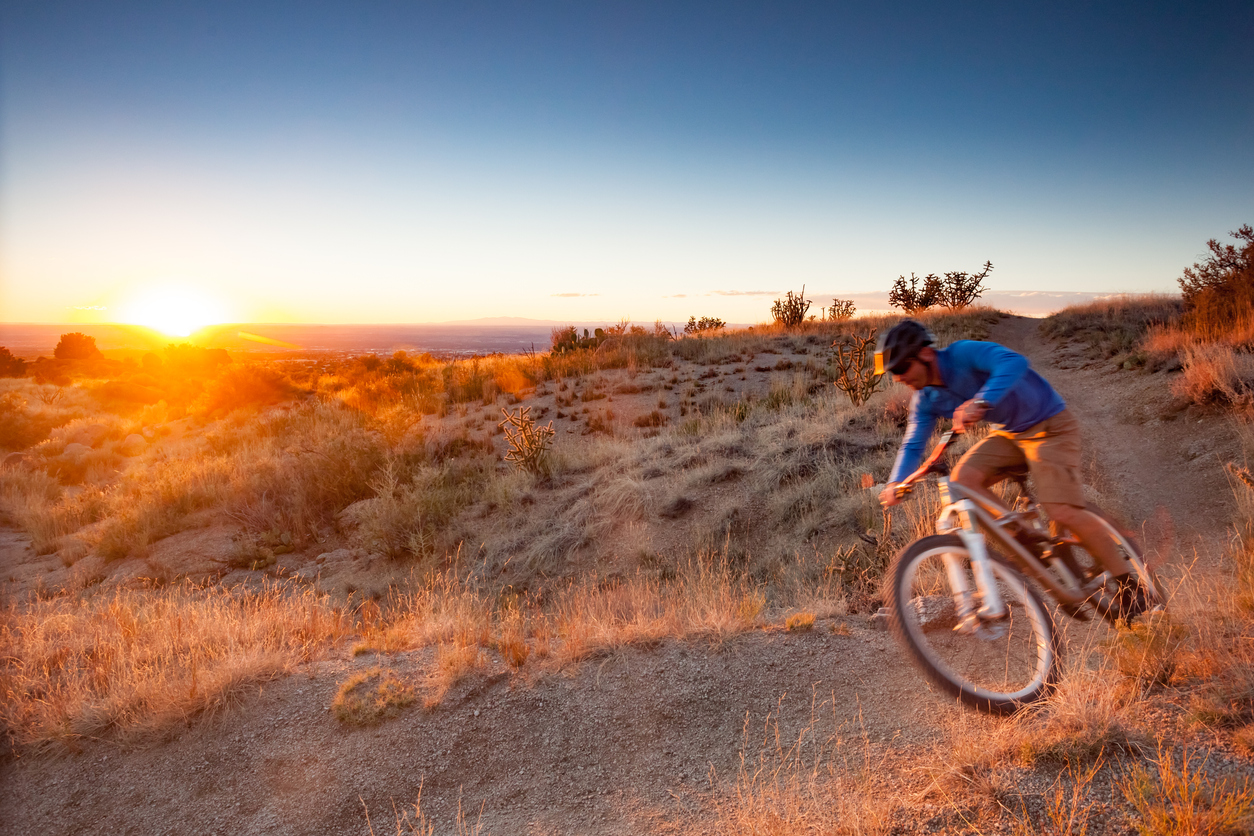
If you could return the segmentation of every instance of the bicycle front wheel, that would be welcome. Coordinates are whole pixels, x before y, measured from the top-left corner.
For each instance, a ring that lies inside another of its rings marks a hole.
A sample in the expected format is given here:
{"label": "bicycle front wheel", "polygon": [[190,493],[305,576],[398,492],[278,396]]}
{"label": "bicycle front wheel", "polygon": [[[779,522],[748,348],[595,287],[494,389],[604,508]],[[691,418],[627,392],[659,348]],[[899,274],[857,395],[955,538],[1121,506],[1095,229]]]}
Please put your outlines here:
{"label": "bicycle front wheel", "polygon": [[935,686],[970,707],[992,713],[1007,714],[1043,698],[1056,682],[1059,671],[1060,651],[1051,616],[1041,599],[1016,570],[991,553],[993,574],[1006,609],[1006,617],[977,625],[961,625],[945,557],[949,554],[971,590],[975,589],[968,550],[957,535],[934,535],[917,540],[899,553],[888,571],[891,582],[888,597],[890,626],[915,663]]}

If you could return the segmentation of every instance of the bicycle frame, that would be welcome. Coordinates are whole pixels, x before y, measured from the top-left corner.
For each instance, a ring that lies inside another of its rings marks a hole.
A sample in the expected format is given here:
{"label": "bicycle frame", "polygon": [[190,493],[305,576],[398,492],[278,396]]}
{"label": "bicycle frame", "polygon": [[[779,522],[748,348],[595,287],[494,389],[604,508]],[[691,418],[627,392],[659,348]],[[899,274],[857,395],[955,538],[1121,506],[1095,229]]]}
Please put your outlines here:
{"label": "bicycle frame", "polygon": [[[980,590],[983,602],[980,612],[981,616],[994,618],[1001,614],[1001,602],[992,579],[985,539],[986,534],[1010,556],[1021,570],[1039,583],[1060,603],[1078,606],[1087,600],[1092,591],[1079,581],[1062,560],[1047,566],[1040,557],[1024,547],[1008,530],[1015,525],[1027,527],[1031,523],[1033,515],[1026,511],[1016,511],[993,499],[976,493],[943,477],[938,482],[943,505],[937,519],[937,533],[955,533],[962,538],[970,554],[976,583]],[[956,596],[962,591],[955,588]]]}
{"label": "bicycle frame", "polygon": [[[1014,525],[1033,530],[1038,519],[1034,511],[1015,511],[994,498],[974,492],[942,475],[938,480],[942,508],[937,520],[937,533],[956,533],[962,540],[970,555],[974,579],[981,596],[980,617],[991,620],[1002,616],[1004,608],[994,582],[985,540],[986,534],[1009,555],[1023,572],[1035,580],[1060,604],[1077,607],[1085,603],[1095,589],[1108,579],[1108,572],[1083,584],[1063,561],[1057,559],[1048,567],[1038,555],[1026,548],[1009,532]],[[955,434],[952,430],[943,436],[926,461],[898,487],[899,496],[903,496],[930,473],[941,471],[940,460]],[[971,614],[970,591],[958,561],[945,561],[955,599],[963,616]]]}

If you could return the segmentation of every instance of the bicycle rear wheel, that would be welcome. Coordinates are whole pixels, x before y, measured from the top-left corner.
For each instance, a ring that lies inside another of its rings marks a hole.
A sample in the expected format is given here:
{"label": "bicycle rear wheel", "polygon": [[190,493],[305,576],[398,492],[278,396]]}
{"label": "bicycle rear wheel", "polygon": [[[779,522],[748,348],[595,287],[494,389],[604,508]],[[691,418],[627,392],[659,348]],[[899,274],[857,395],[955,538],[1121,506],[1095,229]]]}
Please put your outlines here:
{"label": "bicycle rear wheel", "polygon": [[[1100,521],[1118,552],[1133,569],[1122,585],[1112,579],[1089,599],[1093,607],[1106,621],[1113,622],[1132,619],[1163,602],[1163,595],[1157,581],[1147,566],[1137,543],[1105,514],[1092,505],[1085,509]],[[1084,576],[1093,577],[1101,573],[1104,569],[1087,550],[1078,544],[1061,547],[1066,550],[1063,557]]]}
{"label": "bicycle rear wheel", "polygon": [[1042,699],[1057,681],[1061,651],[1049,611],[1035,590],[1014,569],[995,555],[990,555],[997,586],[1007,609],[1006,618],[981,624],[975,631],[958,629],[960,617],[952,592],[944,555],[953,555],[966,577],[968,586],[974,590],[969,554],[961,539],[954,535],[934,535],[919,539],[902,550],[890,565],[888,603],[891,628],[912,659],[933,684],[966,705],[986,712],[1005,714]]}

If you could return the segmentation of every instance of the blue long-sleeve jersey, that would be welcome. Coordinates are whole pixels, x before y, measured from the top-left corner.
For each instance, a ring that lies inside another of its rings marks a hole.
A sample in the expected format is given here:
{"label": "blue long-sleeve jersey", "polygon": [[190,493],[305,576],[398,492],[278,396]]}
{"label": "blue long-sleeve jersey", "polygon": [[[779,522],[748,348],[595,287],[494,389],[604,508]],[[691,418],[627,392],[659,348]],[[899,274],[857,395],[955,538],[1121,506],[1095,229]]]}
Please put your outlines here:
{"label": "blue long-sleeve jersey", "polygon": [[927,442],[939,418],[950,418],[961,404],[973,398],[982,398],[992,405],[985,418],[1011,432],[1020,432],[1063,411],[1067,405],[1046,380],[1030,368],[1027,358],[997,343],[967,340],[962,340],[936,352],[942,385],[926,387],[913,395],[906,433],[890,478],[892,482],[899,482],[914,471],[922,461]]}

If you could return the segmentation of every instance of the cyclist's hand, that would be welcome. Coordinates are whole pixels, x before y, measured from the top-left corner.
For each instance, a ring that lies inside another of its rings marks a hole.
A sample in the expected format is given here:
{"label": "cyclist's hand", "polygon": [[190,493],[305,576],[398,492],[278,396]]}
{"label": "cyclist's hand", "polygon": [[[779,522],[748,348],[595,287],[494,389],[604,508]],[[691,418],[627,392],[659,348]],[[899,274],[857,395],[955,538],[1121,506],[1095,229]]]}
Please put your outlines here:
{"label": "cyclist's hand", "polygon": [[989,409],[985,404],[973,398],[962,404],[955,412],[953,418],[953,427],[955,432],[963,432],[981,421]]}
{"label": "cyclist's hand", "polygon": [[883,507],[887,508],[899,504],[901,500],[897,494],[897,490],[899,483],[895,482],[891,482],[883,489],[880,495],[880,500]]}

